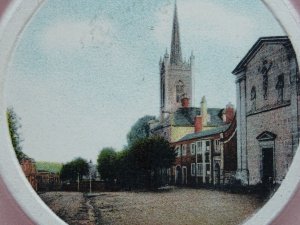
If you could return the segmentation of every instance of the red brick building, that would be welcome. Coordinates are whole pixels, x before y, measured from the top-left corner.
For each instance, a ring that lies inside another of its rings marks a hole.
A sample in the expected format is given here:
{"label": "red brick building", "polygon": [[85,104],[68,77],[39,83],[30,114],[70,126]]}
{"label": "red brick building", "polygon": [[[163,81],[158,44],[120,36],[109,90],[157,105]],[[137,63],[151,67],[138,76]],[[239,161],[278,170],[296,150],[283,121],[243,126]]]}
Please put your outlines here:
{"label": "red brick building", "polygon": [[28,157],[24,157],[21,161],[21,167],[25,175],[29,182],[32,186],[34,190],[37,190],[37,180],[36,175],[37,173],[34,159]]}
{"label": "red brick building", "polygon": [[225,125],[203,131],[202,123],[203,119],[201,115],[195,117],[195,132],[184,136],[179,141],[172,143],[177,153],[176,161],[171,171],[171,182],[178,185],[187,185],[210,184],[218,185],[219,184],[227,184],[234,176],[237,165],[237,159],[236,148],[237,150],[236,124],[235,113],[232,105],[228,104],[226,108],[220,112],[220,116],[224,120]]}
{"label": "red brick building", "polygon": [[38,170],[36,177],[37,181],[37,190],[41,191],[45,191],[60,190],[61,187],[61,183],[59,174],[54,172],[43,170]]}

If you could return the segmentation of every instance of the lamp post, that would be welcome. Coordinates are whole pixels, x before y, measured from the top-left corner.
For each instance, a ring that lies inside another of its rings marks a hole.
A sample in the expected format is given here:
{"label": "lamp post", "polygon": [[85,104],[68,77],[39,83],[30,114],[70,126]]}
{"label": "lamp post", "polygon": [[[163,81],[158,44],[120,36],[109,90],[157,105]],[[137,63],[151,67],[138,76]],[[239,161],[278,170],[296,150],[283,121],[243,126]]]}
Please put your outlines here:
{"label": "lamp post", "polygon": [[93,168],[92,160],[90,160],[89,165],[89,192],[92,193],[92,166]]}
{"label": "lamp post", "polygon": [[77,189],[79,193],[80,187],[80,183],[79,185],[80,180],[79,175],[79,171],[78,174],[77,180],[78,184]]}

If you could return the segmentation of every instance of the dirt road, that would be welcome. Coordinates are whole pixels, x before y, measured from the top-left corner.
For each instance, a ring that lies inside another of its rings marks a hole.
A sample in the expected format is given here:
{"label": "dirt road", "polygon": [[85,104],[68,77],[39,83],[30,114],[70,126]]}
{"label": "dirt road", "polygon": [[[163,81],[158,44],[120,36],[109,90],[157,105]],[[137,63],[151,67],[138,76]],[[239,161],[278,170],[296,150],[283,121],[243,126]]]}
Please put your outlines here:
{"label": "dirt road", "polygon": [[227,193],[209,190],[197,189],[175,189],[170,191],[157,193],[149,192],[112,192],[98,193],[91,196],[85,196],[80,193],[66,193],[60,192],[59,193],[51,192],[40,195],[53,211],[68,223],[81,225],[84,224],[92,225],[96,224],[123,225],[168,225],[187,224],[230,225],[239,224],[258,209],[263,204],[260,200],[253,196]]}

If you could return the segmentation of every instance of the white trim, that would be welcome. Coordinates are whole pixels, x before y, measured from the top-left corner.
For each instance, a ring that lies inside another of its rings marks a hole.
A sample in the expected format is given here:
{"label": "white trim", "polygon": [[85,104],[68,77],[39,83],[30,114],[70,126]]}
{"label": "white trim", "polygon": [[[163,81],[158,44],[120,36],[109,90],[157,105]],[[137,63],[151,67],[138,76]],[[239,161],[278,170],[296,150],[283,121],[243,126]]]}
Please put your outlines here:
{"label": "white trim", "polygon": [[[191,176],[193,176],[193,178],[196,174],[196,164],[195,163],[191,163]],[[194,169],[193,171],[193,167],[194,165]]]}
{"label": "white trim", "polygon": [[[197,163],[196,165],[197,177],[199,177],[203,176],[203,163]],[[198,168],[199,165],[199,170]]]}
{"label": "white trim", "polygon": [[190,153],[191,155],[195,155],[196,153],[196,143],[194,142],[192,143],[190,143]]}
{"label": "white trim", "polygon": [[228,139],[222,143],[224,143],[224,144],[229,142],[234,136],[237,130],[236,128],[229,138],[230,139]]}

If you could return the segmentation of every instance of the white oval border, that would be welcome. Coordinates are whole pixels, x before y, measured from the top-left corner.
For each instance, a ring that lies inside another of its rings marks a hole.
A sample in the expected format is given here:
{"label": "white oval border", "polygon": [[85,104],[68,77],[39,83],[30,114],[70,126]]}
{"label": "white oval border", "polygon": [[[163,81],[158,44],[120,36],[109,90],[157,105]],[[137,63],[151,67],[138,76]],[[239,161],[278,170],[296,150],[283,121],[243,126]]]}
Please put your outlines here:
{"label": "white oval border", "polygon": [[[6,105],[4,93],[5,79],[7,69],[13,51],[23,30],[26,26],[28,22],[45,0],[12,0],[0,22],[0,47],[1,51],[0,60],[0,153],[0,159],[5,159],[5,162],[0,163],[0,175],[12,195],[26,214],[37,224],[49,225],[58,224],[67,224],[52,212],[38,196],[27,181],[23,174],[13,151],[8,131],[6,120]],[[292,164],[286,177],[278,190],[270,200],[255,214],[245,223],[246,225],[269,224],[276,218],[290,200],[294,193],[300,180],[300,153],[298,149]],[[262,0],[270,10],[283,27],[290,38],[296,53],[298,62],[300,62],[300,19],[299,15],[288,0]]]}

